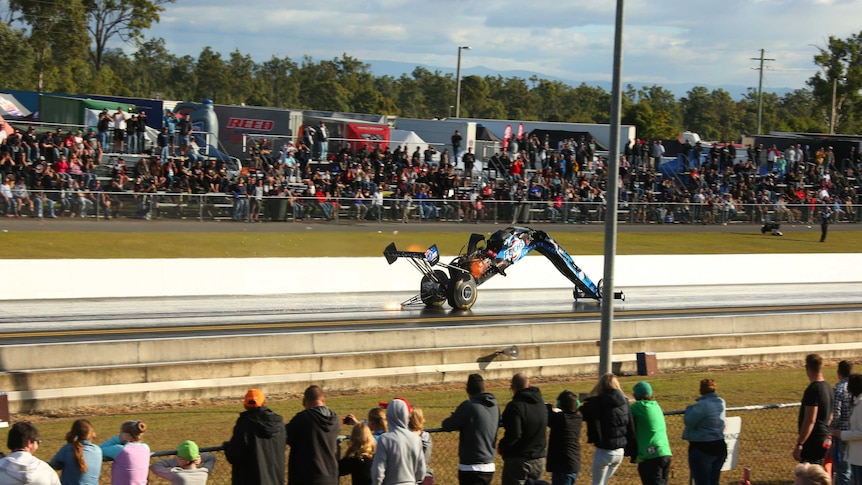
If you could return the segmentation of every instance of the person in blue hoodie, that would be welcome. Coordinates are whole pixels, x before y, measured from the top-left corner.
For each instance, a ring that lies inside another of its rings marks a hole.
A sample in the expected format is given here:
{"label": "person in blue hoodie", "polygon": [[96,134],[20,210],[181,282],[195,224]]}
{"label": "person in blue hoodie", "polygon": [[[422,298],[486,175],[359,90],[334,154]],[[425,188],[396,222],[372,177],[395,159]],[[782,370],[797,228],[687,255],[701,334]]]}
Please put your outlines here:
{"label": "person in blue hoodie", "polygon": [[511,382],[513,397],[504,410],[501,419],[505,432],[498,445],[498,450],[504,461],[502,477],[502,485],[523,485],[528,479],[537,480],[541,479],[545,467],[547,423],[547,411],[539,388],[531,386],[528,377],[521,372],[513,376]]}
{"label": "person in blue hoodie", "polygon": [[398,397],[389,402],[386,407],[386,415],[390,429],[379,438],[371,469],[372,485],[416,485],[424,479],[426,472],[426,468],[421,438],[410,430],[408,426],[410,407],[407,401]]}
{"label": "person in blue hoodie", "polygon": [[496,439],[500,418],[500,412],[495,395],[486,391],[483,377],[478,374],[470,374],[467,379],[466,390],[469,398],[461,403],[448,418],[444,420],[441,427],[445,431],[459,431],[459,460],[458,471],[459,485],[489,485],[495,472],[494,458]]}

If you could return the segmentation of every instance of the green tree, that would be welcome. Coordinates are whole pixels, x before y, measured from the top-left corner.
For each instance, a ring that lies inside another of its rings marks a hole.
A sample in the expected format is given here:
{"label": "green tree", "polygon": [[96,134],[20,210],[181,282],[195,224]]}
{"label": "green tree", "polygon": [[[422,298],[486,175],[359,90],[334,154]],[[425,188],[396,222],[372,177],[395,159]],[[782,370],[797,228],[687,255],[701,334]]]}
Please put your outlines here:
{"label": "green tree", "polygon": [[257,67],[256,77],[261,83],[263,90],[263,96],[259,103],[260,105],[283,108],[299,106],[298,94],[299,90],[299,80],[293,75],[298,66],[289,57],[279,58],[275,56]]}
{"label": "green tree", "polygon": [[176,0],[84,0],[87,19],[87,30],[92,37],[92,47],[90,54],[93,65],[95,71],[99,71],[103,63],[103,57],[109,41],[116,36],[124,42],[136,42],[141,38],[143,31],[150,28],[153,22],[158,22],[166,4],[172,3]]}
{"label": "green tree", "polygon": [[4,23],[0,25],[0,72],[3,72],[3,86],[8,89],[31,89],[34,70],[34,52],[23,32],[12,28]]}
{"label": "green tree", "polygon": [[85,14],[82,0],[10,0],[9,5],[10,11],[15,12],[16,19],[24,24],[29,30],[29,43],[34,52],[35,83],[39,91],[56,89],[61,65],[73,62],[87,55],[81,46],[87,45],[86,31],[84,30]]}
{"label": "green tree", "polygon": [[220,102],[231,97],[231,87],[229,79],[227,66],[220,53],[214,52],[210,46],[206,46],[199,56],[194,68],[195,76],[197,80],[194,99],[197,101],[204,99],[210,99],[216,102]]}

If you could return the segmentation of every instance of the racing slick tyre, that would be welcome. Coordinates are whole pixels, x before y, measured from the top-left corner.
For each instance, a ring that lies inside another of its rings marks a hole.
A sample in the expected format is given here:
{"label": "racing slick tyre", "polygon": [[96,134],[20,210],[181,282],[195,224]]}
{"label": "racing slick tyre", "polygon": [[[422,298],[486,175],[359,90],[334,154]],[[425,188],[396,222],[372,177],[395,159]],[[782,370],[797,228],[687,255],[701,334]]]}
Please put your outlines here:
{"label": "racing slick tyre", "polygon": [[428,307],[438,307],[447,301],[447,293],[449,285],[449,280],[448,276],[444,271],[438,270],[434,270],[434,274],[437,280],[435,281],[427,275],[423,275],[420,286],[420,297],[422,302]]}
{"label": "racing slick tyre", "polygon": [[477,287],[475,279],[471,276],[466,274],[450,280],[448,291],[448,303],[453,308],[461,310],[469,310],[475,302],[477,297]]}

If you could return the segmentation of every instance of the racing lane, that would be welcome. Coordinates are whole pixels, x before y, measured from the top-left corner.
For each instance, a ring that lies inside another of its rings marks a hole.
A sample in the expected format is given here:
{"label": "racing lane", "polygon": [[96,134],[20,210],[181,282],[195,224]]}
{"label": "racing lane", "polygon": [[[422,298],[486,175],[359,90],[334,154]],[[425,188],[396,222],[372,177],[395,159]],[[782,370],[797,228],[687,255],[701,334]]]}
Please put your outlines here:
{"label": "racing lane", "polygon": [[[600,304],[594,301],[573,302],[571,290],[522,290],[518,291],[484,290],[480,289],[476,305],[468,312],[452,311],[446,306],[440,309],[426,309],[422,306],[399,309],[399,303],[411,297],[409,293],[375,294],[371,293],[255,296],[19,301],[4,302],[0,311],[0,341],[5,345],[35,344],[49,342],[144,339],[267,333],[340,331],[352,329],[380,329],[425,326],[448,326],[523,322],[594,321],[600,318]],[[622,319],[648,316],[655,318],[712,314],[797,312],[841,312],[862,310],[862,283],[852,284],[663,287],[625,289],[626,301],[615,301],[615,318]]]}

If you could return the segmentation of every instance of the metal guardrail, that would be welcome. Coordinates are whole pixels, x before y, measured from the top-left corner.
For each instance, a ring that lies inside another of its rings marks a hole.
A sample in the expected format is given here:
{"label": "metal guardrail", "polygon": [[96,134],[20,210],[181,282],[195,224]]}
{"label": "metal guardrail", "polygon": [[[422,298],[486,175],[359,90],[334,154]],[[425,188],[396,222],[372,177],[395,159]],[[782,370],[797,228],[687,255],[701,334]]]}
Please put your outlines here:
{"label": "metal guardrail", "polygon": [[[40,203],[43,217],[50,217],[49,205],[53,206],[55,216],[110,218],[224,220],[245,221],[346,220],[376,222],[490,222],[508,224],[543,222],[588,224],[605,221],[606,213],[604,202],[584,201],[562,203],[556,206],[550,201],[526,201],[470,199],[467,191],[455,193],[466,198],[430,199],[397,198],[387,194],[381,206],[376,206],[370,197],[359,202],[353,197],[325,198],[293,196],[236,197],[229,193],[143,192],[103,192],[64,190],[60,191],[30,191],[29,201],[22,201],[20,214],[26,217],[38,217]],[[723,224],[736,223],[761,224],[768,222],[811,224],[819,223],[819,207],[812,208],[810,204],[787,204],[788,211],[776,211],[774,207],[755,204],[736,204],[734,209],[718,205],[654,202],[629,202],[621,201],[618,210],[618,222],[626,224]],[[859,223],[862,219],[862,211],[838,213],[833,222]]]}

